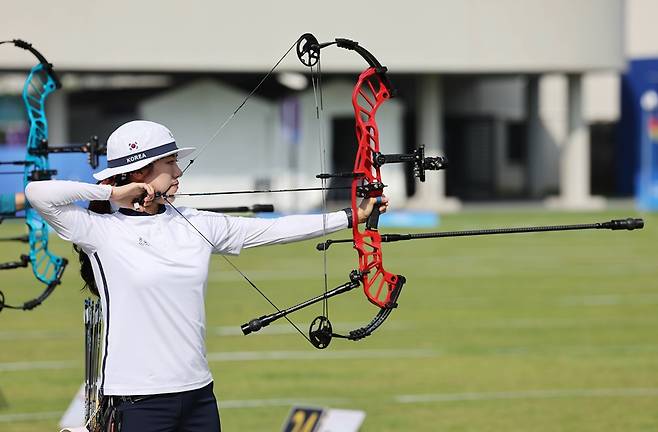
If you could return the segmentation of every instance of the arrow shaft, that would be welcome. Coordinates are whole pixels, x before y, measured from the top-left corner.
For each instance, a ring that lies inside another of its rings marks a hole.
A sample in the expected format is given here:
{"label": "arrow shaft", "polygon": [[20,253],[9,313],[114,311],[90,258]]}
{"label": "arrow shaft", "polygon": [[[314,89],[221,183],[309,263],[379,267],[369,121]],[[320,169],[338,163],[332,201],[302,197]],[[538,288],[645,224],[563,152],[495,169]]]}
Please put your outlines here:
{"label": "arrow shaft", "polygon": [[206,192],[190,193],[177,193],[173,196],[200,196],[223,195],[248,194],[273,193],[290,192],[303,192],[312,191],[335,190],[342,190],[351,189],[351,186],[344,186],[340,187],[324,187],[302,188],[280,189],[247,190],[233,191]]}
{"label": "arrow shaft", "polygon": [[274,206],[270,204],[256,204],[258,205],[248,206],[225,207],[209,208],[199,209],[201,210],[222,213],[255,213],[274,212]]}

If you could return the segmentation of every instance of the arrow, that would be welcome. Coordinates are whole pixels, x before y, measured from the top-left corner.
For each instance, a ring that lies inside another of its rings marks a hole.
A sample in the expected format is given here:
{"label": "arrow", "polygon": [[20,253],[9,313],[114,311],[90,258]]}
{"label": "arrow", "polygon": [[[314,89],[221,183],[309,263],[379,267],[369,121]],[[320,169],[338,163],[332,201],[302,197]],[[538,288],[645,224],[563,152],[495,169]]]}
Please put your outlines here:
{"label": "arrow", "polygon": [[274,212],[274,206],[271,204],[255,204],[251,206],[224,207],[200,209],[201,210],[222,213],[269,213]]}

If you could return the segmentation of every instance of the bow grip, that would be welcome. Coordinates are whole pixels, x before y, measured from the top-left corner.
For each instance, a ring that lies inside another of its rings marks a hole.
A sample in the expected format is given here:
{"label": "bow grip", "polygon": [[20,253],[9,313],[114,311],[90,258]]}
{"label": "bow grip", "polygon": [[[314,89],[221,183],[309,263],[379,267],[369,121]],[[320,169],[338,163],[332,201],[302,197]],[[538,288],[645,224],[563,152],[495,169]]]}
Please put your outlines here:
{"label": "bow grip", "polygon": [[380,211],[380,206],[382,202],[382,197],[378,196],[371,212],[366,221],[366,230],[378,230],[378,223],[381,212]]}

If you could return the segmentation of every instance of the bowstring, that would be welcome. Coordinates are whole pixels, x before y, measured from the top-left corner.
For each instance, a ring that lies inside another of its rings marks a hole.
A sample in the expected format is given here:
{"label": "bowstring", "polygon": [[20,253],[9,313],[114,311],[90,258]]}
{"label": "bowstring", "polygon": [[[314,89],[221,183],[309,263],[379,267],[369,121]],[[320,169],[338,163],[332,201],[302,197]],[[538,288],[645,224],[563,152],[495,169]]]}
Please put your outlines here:
{"label": "bowstring", "polygon": [[[326,169],[326,147],[324,139],[323,116],[323,101],[321,73],[321,56],[318,56],[317,68],[315,70],[311,65],[311,79],[313,90],[316,112],[316,118],[318,122],[318,141],[321,173],[329,172]],[[321,179],[321,199],[322,225],[323,241],[327,240],[327,201],[326,197],[327,179],[323,177]],[[325,295],[328,291],[328,268],[327,251],[323,250],[323,287]],[[329,308],[328,303],[328,299],[325,297],[322,303],[322,312],[324,317],[328,318]]]}

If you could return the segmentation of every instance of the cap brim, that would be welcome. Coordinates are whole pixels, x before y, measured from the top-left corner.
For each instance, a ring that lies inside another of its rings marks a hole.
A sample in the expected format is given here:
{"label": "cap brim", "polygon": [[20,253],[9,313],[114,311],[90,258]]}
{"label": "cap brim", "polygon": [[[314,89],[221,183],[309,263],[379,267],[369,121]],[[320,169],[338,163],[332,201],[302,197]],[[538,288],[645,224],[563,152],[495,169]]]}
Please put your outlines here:
{"label": "cap brim", "polygon": [[187,147],[178,149],[159,155],[149,158],[140,160],[130,164],[114,168],[107,168],[98,172],[93,174],[93,176],[96,180],[101,181],[116,175],[134,171],[144,167],[157,160],[177,153],[179,157],[184,157],[189,155],[197,149],[193,147]]}

